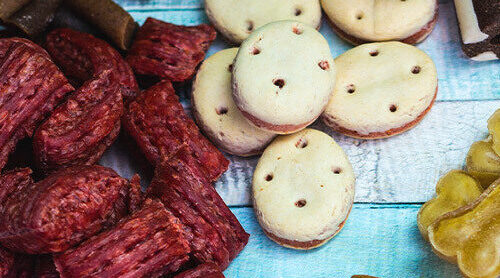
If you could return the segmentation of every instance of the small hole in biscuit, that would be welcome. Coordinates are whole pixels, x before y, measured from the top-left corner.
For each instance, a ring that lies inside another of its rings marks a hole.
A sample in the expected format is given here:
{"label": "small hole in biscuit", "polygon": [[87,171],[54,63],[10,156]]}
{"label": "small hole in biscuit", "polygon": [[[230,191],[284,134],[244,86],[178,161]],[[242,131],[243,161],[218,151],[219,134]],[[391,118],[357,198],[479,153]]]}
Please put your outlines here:
{"label": "small hole in biscuit", "polygon": [[378,50],[374,50],[369,52],[370,56],[374,57],[377,56],[378,56],[379,52]]}
{"label": "small hole in biscuit", "polygon": [[328,61],[322,60],[324,61],[320,61],[318,64],[319,67],[323,70],[328,70],[330,68],[329,63]]}
{"label": "small hole in biscuit", "polygon": [[302,10],[298,8],[296,8],[295,11],[295,16],[300,16],[302,14]]}
{"label": "small hole in biscuit", "polygon": [[273,178],[273,174],[268,174],[267,176],[266,174],[265,180],[269,182],[270,180],[271,182]]}
{"label": "small hole in biscuit", "polygon": [[228,67],[228,71],[231,72],[232,72],[233,68],[233,64],[230,64]]}
{"label": "small hole in biscuit", "polygon": [[256,55],[260,54],[261,50],[258,48],[257,47],[253,47],[251,51],[251,54]]}
{"label": "small hole in biscuit", "polygon": [[282,79],[274,79],[273,82],[274,85],[280,88],[280,89],[284,87],[285,83],[286,82]]}
{"label": "small hole in biscuit", "polygon": [[292,29],[293,33],[297,34],[298,35],[302,34],[303,33],[303,29],[298,26],[293,26]]}
{"label": "small hole in biscuit", "polygon": [[355,92],[356,89],[354,84],[350,84],[346,87],[347,93],[351,94]]}
{"label": "small hole in biscuit", "polygon": [[360,12],[356,14],[356,18],[357,20],[361,20],[362,19],[364,15],[363,12]]}
{"label": "small hole in biscuit", "polygon": [[228,113],[228,108],[224,107],[220,107],[216,109],[217,116],[218,115],[223,115]]}
{"label": "small hole in biscuit", "polygon": [[246,30],[247,28],[247,32],[251,33],[253,31],[254,27],[254,25],[252,21],[247,21],[246,23],[247,25]]}
{"label": "small hole in biscuit", "polygon": [[305,199],[301,199],[295,202],[295,206],[299,207],[300,208],[304,207],[304,205],[305,207],[307,203]]}
{"label": "small hole in biscuit", "polygon": [[337,167],[333,167],[332,170],[333,173],[338,175],[339,174],[343,171],[341,169]]}
{"label": "small hole in biscuit", "polygon": [[411,71],[413,74],[416,74],[420,73],[421,69],[421,67],[419,66],[414,66]]}
{"label": "small hole in biscuit", "polygon": [[305,138],[301,138],[300,140],[296,142],[295,146],[298,148],[303,148],[307,147],[308,143],[306,139]]}
{"label": "small hole in biscuit", "polygon": [[392,111],[393,113],[397,111],[397,106],[395,105],[391,105],[389,109],[391,113]]}

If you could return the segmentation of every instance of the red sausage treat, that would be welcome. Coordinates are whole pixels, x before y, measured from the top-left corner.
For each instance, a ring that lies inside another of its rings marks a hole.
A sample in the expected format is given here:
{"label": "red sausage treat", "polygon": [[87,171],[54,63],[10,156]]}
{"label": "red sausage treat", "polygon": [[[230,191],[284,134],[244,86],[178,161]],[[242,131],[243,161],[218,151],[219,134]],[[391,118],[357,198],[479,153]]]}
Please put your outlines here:
{"label": "red sausage treat", "polygon": [[248,242],[249,236],[206,178],[198,162],[190,153],[189,148],[183,147],[172,157],[157,166],[155,176],[148,190],[148,195],[159,198],[169,210],[177,216],[194,237],[191,243],[195,258],[202,262],[216,262],[221,269],[225,269],[231,260],[235,258]]}
{"label": "red sausage treat", "polygon": [[169,81],[162,81],[142,93],[134,102],[130,103],[129,107],[124,116],[124,127],[135,140],[152,165],[156,165],[158,161],[166,159],[177,151],[183,143],[189,147],[194,157],[200,164],[203,172],[209,181],[215,181],[221,174],[227,170],[229,162],[217,148],[216,148],[200,133],[198,128],[190,117],[185,113],[173,88]]}
{"label": "red sausage treat", "polygon": [[195,268],[185,271],[173,277],[175,278],[223,278],[225,277],[216,264],[210,263],[206,263],[200,265]]}
{"label": "red sausage treat", "polygon": [[[127,202],[128,188],[128,181],[120,177],[111,169],[99,166],[78,166],[61,170],[39,182],[26,184],[25,179],[20,182],[17,190],[10,190],[11,194],[5,197],[0,204],[0,243],[5,247],[13,251],[32,254],[39,254],[61,252],[100,232],[101,230],[117,223],[119,219],[128,214]],[[0,184],[0,188],[5,185]]]}
{"label": "red sausage treat", "polygon": [[110,70],[112,74],[109,78],[111,83],[116,83],[121,87],[121,91],[125,100],[133,99],[139,91],[136,79],[130,67],[116,50],[104,41],[96,38],[89,34],[63,28],[64,29],[57,29],[48,34],[47,38],[46,47],[56,64],[60,66],[65,74],[81,83],[90,79],[99,78],[104,71]]}
{"label": "red sausage treat", "polygon": [[34,277],[39,278],[60,278],[59,273],[57,270],[53,261],[52,255],[41,255],[36,258],[35,263],[35,273]]}
{"label": "red sausage treat", "polygon": [[168,23],[149,17],[137,33],[130,50],[126,59],[134,71],[138,74],[156,76],[162,79],[166,79],[176,82],[184,81],[192,77],[199,63],[203,61],[205,53],[212,42],[216,37],[216,32],[214,28],[206,24],[202,24],[197,26],[181,26]]}
{"label": "red sausage treat", "polygon": [[67,93],[73,91],[73,87],[69,84],[67,80],[50,58],[45,50],[28,40],[16,38],[0,39],[0,159],[0,171],[5,165],[9,155],[14,149],[18,141],[27,137],[31,137],[35,128],[59,103]]}
{"label": "red sausage treat", "polygon": [[135,174],[129,182],[129,195],[128,193],[129,198],[128,205],[129,213],[132,213],[140,209],[142,205],[144,200],[144,196],[141,189],[140,178],[138,174]]}
{"label": "red sausage treat", "polygon": [[49,173],[60,168],[75,165],[93,165],[98,161],[104,152],[114,141],[119,134],[120,126],[120,119],[123,113],[123,103],[119,85],[114,81],[110,69],[102,73],[99,77],[88,81],[74,93],[70,97],[65,103],[58,107],[48,119],[37,130],[34,136],[33,147],[36,162],[42,171]]}
{"label": "red sausage treat", "polygon": [[159,201],[148,199],[140,210],[122,221],[115,227],[88,240],[76,247],[54,257],[55,263],[62,277],[76,277],[80,278],[91,277],[132,277],[136,278],[145,277],[158,277],[177,271],[181,265],[189,259],[188,255],[190,251],[188,243],[182,232],[182,226],[177,218],[172,215]]}

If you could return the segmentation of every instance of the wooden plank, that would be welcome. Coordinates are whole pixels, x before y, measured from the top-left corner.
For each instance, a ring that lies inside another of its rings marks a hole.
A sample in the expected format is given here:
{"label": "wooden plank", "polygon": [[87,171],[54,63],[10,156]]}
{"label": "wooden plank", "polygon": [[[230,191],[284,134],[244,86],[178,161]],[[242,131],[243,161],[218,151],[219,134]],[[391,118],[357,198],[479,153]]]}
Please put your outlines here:
{"label": "wooden plank", "polygon": [[262,232],[260,227],[257,223],[251,208],[233,208],[232,210],[245,228],[251,235],[249,243],[243,251],[233,262],[225,272],[226,277],[243,277],[247,278],[258,277],[337,277],[348,278],[355,274],[363,274],[381,277],[444,277],[451,278],[460,276],[456,266],[442,260],[434,254],[428,244],[421,238],[416,223],[416,215],[420,206],[414,205],[355,205],[343,230],[332,240],[318,249],[309,251],[300,251],[283,248],[268,239]]}

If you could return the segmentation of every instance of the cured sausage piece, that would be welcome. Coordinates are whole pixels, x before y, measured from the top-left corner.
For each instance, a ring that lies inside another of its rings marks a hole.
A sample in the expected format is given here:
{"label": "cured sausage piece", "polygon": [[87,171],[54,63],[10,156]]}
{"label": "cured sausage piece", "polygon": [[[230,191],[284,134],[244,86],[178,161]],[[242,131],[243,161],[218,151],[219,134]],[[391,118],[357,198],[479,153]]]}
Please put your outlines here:
{"label": "cured sausage piece", "polygon": [[124,274],[128,277],[158,277],[175,272],[189,259],[188,255],[190,251],[188,243],[182,232],[182,226],[177,218],[164,207],[159,201],[148,199],[140,210],[122,221],[113,228],[90,239],[78,246],[54,257],[55,263],[62,277],[120,277]]}
{"label": "cured sausage piece", "polygon": [[[30,182],[26,186],[26,182],[23,178],[16,190],[10,190],[11,194],[0,203],[0,243],[5,247],[13,251],[31,254],[39,254],[61,252],[96,234],[102,230],[115,224],[124,216],[128,214],[127,202],[128,186],[128,181],[120,177],[111,169],[99,166],[78,166],[63,169],[37,183]],[[1,189],[5,184],[0,184]]]}
{"label": "cured sausage piece", "polygon": [[47,35],[46,49],[53,58],[57,65],[60,66],[64,73],[70,77],[81,83],[90,79],[99,78],[104,71],[111,71],[110,82],[115,83],[121,87],[121,91],[125,100],[128,101],[134,98],[137,94],[139,90],[135,77],[130,67],[116,50],[107,43],[89,34],[65,28],[61,28],[53,31]]}
{"label": "cured sausage piece", "polygon": [[57,108],[53,113],[39,128],[36,132],[33,141],[33,148],[37,164],[42,171],[49,173],[60,168],[75,165],[93,165],[98,161],[104,152],[114,141],[119,134],[120,126],[120,119],[123,113],[123,103],[119,85],[114,81],[112,71],[106,70],[98,77],[88,81],[74,93],[70,97],[67,101]]}
{"label": "cured sausage piece", "polygon": [[203,61],[205,53],[212,42],[216,37],[216,32],[214,28],[207,24],[203,24],[196,26],[181,26],[168,23],[149,17],[138,31],[126,58],[127,62],[131,65],[132,69],[138,74],[154,76],[176,82],[184,81],[192,77],[199,63]]}
{"label": "cured sausage piece", "polygon": [[40,122],[48,116],[60,102],[73,88],[51,59],[45,50],[28,40],[17,38],[0,39],[0,165],[0,171],[5,165],[9,155],[21,139],[32,136],[33,132]]}
{"label": "cured sausage piece", "polygon": [[186,144],[192,152],[191,153],[201,166],[203,173],[207,176],[209,181],[215,181],[221,174],[227,170],[229,162],[217,148],[210,143],[199,131],[193,120],[186,114],[170,82],[168,81],[162,81],[142,93],[134,102],[130,103],[128,109],[125,113],[123,123],[125,128],[128,132],[136,141],[142,151],[150,162],[155,165],[160,161],[166,159],[177,151],[182,144]]}
{"label": "cured sausage piece", "polygon": [[192,155],[187,147],[182,147],[174,156],[158,165],[152,182],[148,190],[148,196],[158,197],[171,212],[179,218],[193,236],[192,247],[194,257],[200,262],[216,262],[221,269],[225,269],[231,260],[235,258],[248,242],[249,236],[215,190],[200,169],[200,165]]}
{"label": "cured sausage piece", "polygon": [[225,277],[218,267],[218,266],[212,263],[206,263],[198,266],[192,269],[183,272],[173,277],[176,278],[223,278]]}

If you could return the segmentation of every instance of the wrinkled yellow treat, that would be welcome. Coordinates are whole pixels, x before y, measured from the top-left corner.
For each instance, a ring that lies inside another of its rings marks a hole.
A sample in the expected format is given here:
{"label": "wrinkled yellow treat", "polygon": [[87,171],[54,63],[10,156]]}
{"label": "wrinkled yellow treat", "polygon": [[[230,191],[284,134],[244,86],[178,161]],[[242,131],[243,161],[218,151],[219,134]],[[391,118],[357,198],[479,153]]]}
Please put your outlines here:
{"label": "wrinkled yellow treat", "polygon": [[488,129],[491,135],[493,143],[493,149],[496,153],[496,154],[500,156],[500,109],[498,109],[498,110],[494,112],[492,116],[488,119]]}
{"label": "wrinkled yellow treat", "polygon": [[467,172],[478,180],[484,188],[486,188],[497,179],[500,177],[500,158],[495,152],[492,147],[492,143],[490,139],[484,141],[479,141],[472,144],[466,158],[466,166]]}
{"label": "wrinkled yellow treat", "polygon": [[442,216],[429,226],[428,230],[429,234],[429,239],[435,252],[442,257],[451,261],[456,261],[461,271],[467,277],[482,278],[497,278],[500,274],[500,181],[496,181],[477,199],[470,204]]}
{"label": "wrinkled yellow treat", "polygon": [[436,188],[436,197],[435,197],[424,204],[419,211],[417,218],[418,227],[424,239],[428,240],[428,236],[427,229],[436,219],[444,214],[459,208],[470,203],[479,197],[482,191],[481,186],[478,181],[464,172],[465,171],[454,170],[442,177],[438,182]]}

